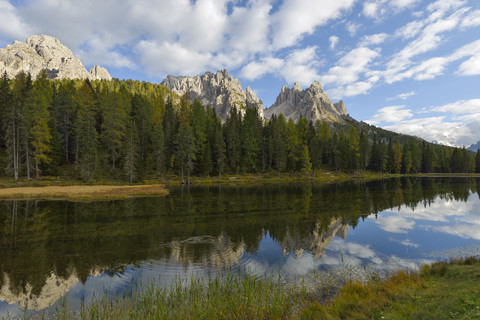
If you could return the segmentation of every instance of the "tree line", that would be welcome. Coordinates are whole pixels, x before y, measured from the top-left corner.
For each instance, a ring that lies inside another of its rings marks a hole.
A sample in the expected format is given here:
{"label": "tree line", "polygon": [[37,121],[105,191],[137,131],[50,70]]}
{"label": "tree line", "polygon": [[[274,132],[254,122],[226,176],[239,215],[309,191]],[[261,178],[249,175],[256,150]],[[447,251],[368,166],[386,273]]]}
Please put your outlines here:
{"label": "tree line", "polygon": [[463,148],[452,148],[428,143],[418,138],[396,134],[349,119],[343,124],[322,121],[312,122],[301,118],[296,123],[280,114],[265,122],[254,109],[233,109],[224,124],[210,106],[204,106],[197,100],[190,102],[188,98],[175,96],[164,86],[137,81],[48,80],[45,72],[41,72],[33,82],[29,74],[21,72],[12,80],[5,73],[0,80],[0,166],[6,169],[2,175],[16,179],[46,176],[61,176],[89,181],[104,177],[136,181],[151,177],[162,177],[175,172],[188,181],[191,174],[202,176],[221,175],[225,173],[289,173],[293,175],[314,175],[317,170],[330,170],[349,172],[365,170],[393,173],[480,172],[480,153],[475,154]]}

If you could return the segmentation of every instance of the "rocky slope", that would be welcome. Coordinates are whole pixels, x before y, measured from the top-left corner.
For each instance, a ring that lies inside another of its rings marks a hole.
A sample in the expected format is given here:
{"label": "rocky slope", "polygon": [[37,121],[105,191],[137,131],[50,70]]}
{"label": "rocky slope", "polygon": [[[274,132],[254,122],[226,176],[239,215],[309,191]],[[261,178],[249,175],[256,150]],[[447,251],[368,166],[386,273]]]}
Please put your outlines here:
{"label": "rocky slope", "polygon": [[476,142],[478,143],[473,144],[469,147],[466,149],[471,151],[474,152],[478,152],[476,151],[480,150],[480,141]]}
{"label": "rocky slope", "polygon": [[66,78],[73,79],[91,79],[89,80],[104,79],[111,80],[112,78],[106,69],[98,66],[92,67],[90,71],[87,71],[80,60],[74,56],[71,50],[65,46],[57,39],[53,37],[45,35],[36,35],[30,37],[24,42],[16,41],[12,44],[4,48],[0,49],[0,74],[7,72],[8,78],[13,78],[21,71],[29,72],[34,80],[41,70],[46,69],[48,78],[53,79],[62,79]]}
{"label": "rocky slope", "polygon": [[244,112],[246,108],[252,108],[257,109],[260,117],[264,118],[264,110],[262,102],[255,94],[249,86],[244,92],[241,86],[240,82],[229,75],[227,70],[223,70],[215,73],[208,72],[203,75],[199,75],[194,77],[176,76],[169,76],[160,83],[179,95],[189,94],[190,99],[199,99],[203,105],[209,105],[213,108],[223,121],[225,121],[234,107]]}
{"label": "rocky slope", "polygon": [[277,98],[275,103],[269,108],[265,110],[265,118],[269,120],[274,113],[276,115],[283,114],[287,119],[292,118],[295,122],[301,117],[311,121],[322,120],[328,120],[338,122],[342,122],[342,116],[348,115],[344,102],[340,101],[334,104],[325,93],[319,83],[316,81],[307,89],[303,90],[296,81],[292,89],[285,86],[281,88],[281,92]]}

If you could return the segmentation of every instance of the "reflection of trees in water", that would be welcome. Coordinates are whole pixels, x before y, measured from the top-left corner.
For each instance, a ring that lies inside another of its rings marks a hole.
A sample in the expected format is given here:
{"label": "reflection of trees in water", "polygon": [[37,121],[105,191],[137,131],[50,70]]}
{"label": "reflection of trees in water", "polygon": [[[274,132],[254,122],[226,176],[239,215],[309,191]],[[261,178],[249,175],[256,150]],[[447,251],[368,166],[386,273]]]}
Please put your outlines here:
{"label": "reflection of trees in water", "polygon": [[120,271],[128,264],[134,264],[151,259],[156,260],[165,259],[185,265],[196,263],[212,266],[229,267],[240,259],[244,251],[252,253],[257,250],[260,242],[267,230],[271,237],[283,246],[285,252],[295,252],[299,254],[306,249],[319,258],[335,235],[345,236],[349,226],[355,228],[358,222],[371,214],[405,205],[414,208],[419,205],[427,206],[437,197],[466,201],[470,193],[476,193],[480,188],[476,179],[396,179],[368,183],[323,185],[318,187],[308,184],[246,186],[224,186],[189,188],[174,190],[166,198],[148,198],[119,201],[84,203],[41,201],[3,201],[0,211],[0,288],[7,283],[11,292],[18,293],[27,292],[27,285],[31,287],[31,293],[37,295],[41,293],[47,280],[53,273],[61,279],[69,279],[73,273],[84,283],[93,270],[104,269]]}

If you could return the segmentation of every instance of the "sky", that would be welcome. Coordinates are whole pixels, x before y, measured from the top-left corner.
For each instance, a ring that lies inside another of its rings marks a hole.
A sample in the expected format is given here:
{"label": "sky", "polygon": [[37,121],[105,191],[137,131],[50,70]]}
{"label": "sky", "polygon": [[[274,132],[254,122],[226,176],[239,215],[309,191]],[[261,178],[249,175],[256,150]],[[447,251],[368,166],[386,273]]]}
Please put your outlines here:
{"label": "sky", "polygon": [[428,141],[457,146],[468,146],[480,140],[480,0],[474,0],[185,0],[0,0],[0,48],[35,34],[46,34],[56,37],[79,57],[87,68],[97,64],[106,67],[114,78],[142,80],[159,83],[169,74],[190,76],[226,69],[245,86],[250,86],[267,107],[272,106],[283,85],[292,86],[296,80],[305,89],[316,79],[334,102],[343,99],[351,117],[389,130],[419,136]]}

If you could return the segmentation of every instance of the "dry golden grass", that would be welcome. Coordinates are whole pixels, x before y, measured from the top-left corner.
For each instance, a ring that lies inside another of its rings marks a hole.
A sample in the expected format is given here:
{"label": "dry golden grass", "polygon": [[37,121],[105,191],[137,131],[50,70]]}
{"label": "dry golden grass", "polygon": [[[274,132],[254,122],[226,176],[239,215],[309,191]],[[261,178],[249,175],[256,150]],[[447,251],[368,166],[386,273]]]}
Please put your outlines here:
{"label": "dry golden grass", "polygon": [[0,199],[9,199],[13,200],[26,199],[71,200],[82,201],[99,200],[124,199],[134,197],[157,196],[164,196],[168,194],[168,191],[163,185],[157,184],[155,185],[114,186],[110,185],[78,186],[56,186],[34,187],[28,187],[8,188],[0,189]]}

